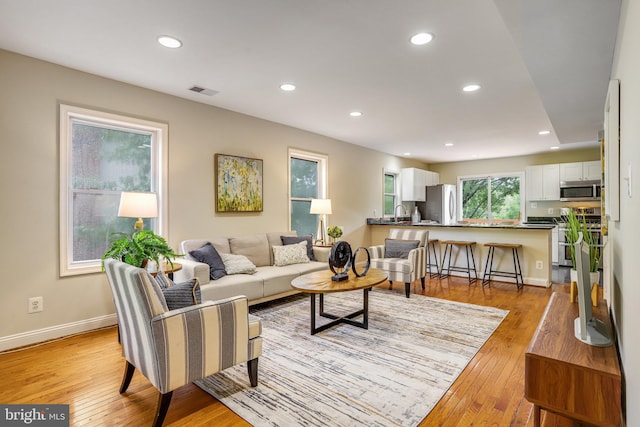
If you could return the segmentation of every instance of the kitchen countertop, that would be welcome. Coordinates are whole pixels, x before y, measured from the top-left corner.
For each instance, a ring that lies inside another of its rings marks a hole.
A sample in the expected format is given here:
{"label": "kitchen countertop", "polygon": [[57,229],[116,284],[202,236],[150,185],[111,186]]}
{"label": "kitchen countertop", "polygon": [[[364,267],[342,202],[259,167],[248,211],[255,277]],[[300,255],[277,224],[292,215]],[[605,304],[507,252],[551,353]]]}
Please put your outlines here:
{"label": "kitchen countertop", "polygon": [[523,224],[525,223],[511,225],[503,224],[471,224],[467,223],[463,224],[443,225],[435,222],[426,222],[414,223],[411,221],[402,219],[397,222],[388,219],[372,218],[367,218],[367,225],[403,226],[432,227],[445,227],[468,228],[510,229],[518,229],[541,230],[550,230],[554,228],[555,224]]}

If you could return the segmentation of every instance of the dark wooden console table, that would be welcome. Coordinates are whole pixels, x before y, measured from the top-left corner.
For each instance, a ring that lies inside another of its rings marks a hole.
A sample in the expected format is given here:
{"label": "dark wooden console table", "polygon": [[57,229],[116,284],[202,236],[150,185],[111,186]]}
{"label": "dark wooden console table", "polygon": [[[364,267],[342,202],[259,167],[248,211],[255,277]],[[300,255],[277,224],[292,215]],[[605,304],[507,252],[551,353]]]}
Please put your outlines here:
{"label": "dark wooden console table", "polygon": [[[621,425],[621,374],[615,345],[607,347],[595,347],[583,343],[574,337],[574,320],[578,315],[578,305],[571,303],[569,294],[553,293],[542,318],[525,355],[525,397],[534,404],[534,425],[538,427],[540,423],[540,410],[544,409],[557,414],[598,426],[608,426],[617,427]],[[594,316],[611,326],[606,304],[601,301],[599,306],[594,308]]]}

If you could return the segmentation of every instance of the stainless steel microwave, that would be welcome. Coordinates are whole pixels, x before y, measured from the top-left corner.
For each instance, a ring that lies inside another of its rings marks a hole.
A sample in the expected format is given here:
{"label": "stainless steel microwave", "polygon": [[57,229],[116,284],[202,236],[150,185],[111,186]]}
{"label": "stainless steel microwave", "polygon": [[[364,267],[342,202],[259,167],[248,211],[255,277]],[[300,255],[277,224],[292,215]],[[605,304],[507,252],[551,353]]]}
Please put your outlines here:
{"label": "stainless steel microwave", "polygon": [[560,201],[594,201],[601,200],[601,182],[598,180],[594,181],[568,181],[560,182]]}

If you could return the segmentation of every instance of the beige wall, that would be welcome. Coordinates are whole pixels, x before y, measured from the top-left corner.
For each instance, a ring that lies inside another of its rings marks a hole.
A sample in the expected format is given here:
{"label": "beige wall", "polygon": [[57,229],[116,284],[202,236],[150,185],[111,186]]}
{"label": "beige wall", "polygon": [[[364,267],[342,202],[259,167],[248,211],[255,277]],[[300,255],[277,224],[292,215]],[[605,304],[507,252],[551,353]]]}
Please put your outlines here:
{"label": "beige wall", "polygon": [[[609,222],[609,248],[612,252],[614,278],[613,283],[613,301],[614,319],[618,327],[619,349],[625,372],[627,425],[632,426],[640,425],[640,337],[637,330],[640,323],[640,281],[637,268],[638,264],[638,242],[640,242],[640,225],[638,220],[640,211],[640,119],[640,54],[640,25],[640,1],[624,0],[622,4],[621,17],[611,78],[620,79],[620,187],[620,222]],[[632,169],[630,184],[633,192],[630,196],[627,192],[628,167]]]}
{"label": "beige wall", "polygon": [[[381,173],[383,168],[422,167],[418,162],[412,162],[313,134],[72,70],[0,50],[0,126],[1,132],[0,179],[0,270],[2,274],[2,297],[0,301],[0,344],[14,334],[27,337],[31,331],[58,330],[60,325],[77,324],[114,313],[110,294],[103,274],[60,278],[58,270],[58,104],[62,102],[161,121],[169,123],[169,242],[175,246],[180,240],[193,237],[251,233],[255,231],[283,229],[287,227],[286,181],[287,171],[286,151],[289,146],[317,151],[329,155],[329,191],[336,212],[328,223],[345,226],[348,240],[365,244],[364,218],[381,209]],[[615,275],[614,311],[619,330],[621,355],[625,367],[628,422],[632,426],[640,421],[640,407],[634,403],[640,400],[640,342],[634,329],[640,322],[640,287],[634,265],[640,233],[636,215],[640,210],[640,197],[628,197],[622,179],[621,222],[610,225]],[[613,77],[621,79],[621,155],[624,175],[628,164],[638,171],[640,128],[640,57],[636,54],[640,45],[640,4],[624,0]],[[265,204],[262,214],[218,215],[213,208],[213,155],[218,152],[264,158]],[[478,173],[523,170],[526,165],[573,161],[563,158],[565,152],[541,156],[431,165],[428,169],[441,173],[441,182],[455,182],[456,176]],[[27,315],[27,299],[33,296],[44,296],[44,313]],[[633,174],[633,189],[640,189],[639,172]],[[590,152],[575,160],[589,160],[599,158]]]}
{"label": "beige wall", "polygon": [[[0,115],[2,146],[0,158],[0,218],[2,289],[0,301],[0,348],[15,335],[51,328],[50,335],[67,333],[89,321],[113,314],[114,308],[104,274],[59,278],[58,256],[58,187],[59,165],[58,132],[58,103],[66,103],[164,122],[169,124],[169,220],[168,241],[175,247],[184,239],[206,236],[237,235],[288,229],[287,174],[287,148],[294,147],[326,154],[329,159],[329,195],[332,199],[334,214],[328,218],[329,224],[345,226],[346,238],[354,245],[366,245],[365,220],[376,208],[380,213],[382,206],[382,168],[425,167],[422,163],[399,158],[311,133],[103,78],[0,50]],[[241,155],[264,159],[264,211],[256,214],[216,214],[213,202],[213,153]],[[35,314],[27,314],[27,299],[34,296],[44,296],[44,312]]]}
{"label": "beige wall", "polygon": [[440,173],[440,183],[453,184],[457,184],[457,180],[458,176],[464,176],[488,173],[497,173],[524,172],[526,166],[558,163],[587,161],[600,159],[600,150],[597,146],[596,148],[588,149],[565,150],[526,156],[469,161],[429,164],[428,170]]}

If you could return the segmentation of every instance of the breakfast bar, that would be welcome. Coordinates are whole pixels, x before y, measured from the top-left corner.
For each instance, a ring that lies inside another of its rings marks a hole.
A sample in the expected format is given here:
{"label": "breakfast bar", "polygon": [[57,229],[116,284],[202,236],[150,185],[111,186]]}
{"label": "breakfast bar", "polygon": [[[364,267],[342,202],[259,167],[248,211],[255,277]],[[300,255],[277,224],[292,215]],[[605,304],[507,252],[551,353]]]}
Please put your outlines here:
{"label": "breakfast bar", "polygon": [[[552,263],[552,235],[553,225],[543,224],[526,224],[513,225],[495,224],[491,225],[479,224],[466,224],[444,225],[424,222],[414,223],[407,221],[393,221],[369,218],[367,222],[372,246],[384,244],[390,228],[420,227],[429,231],[429,239],[471,241],[476,242],[474,254],[478,270],[478,276],[482,277],[488,250],[484,243],[506,243],[521,244],[520,261],[525,284],[546,287],[551,286]],[[513,270],[513,262],[510,254],[503,253],[501,257],[496,253],[497,257],[494,261],[494,269]],[[453,260],[463,265],[462,256]]]}

